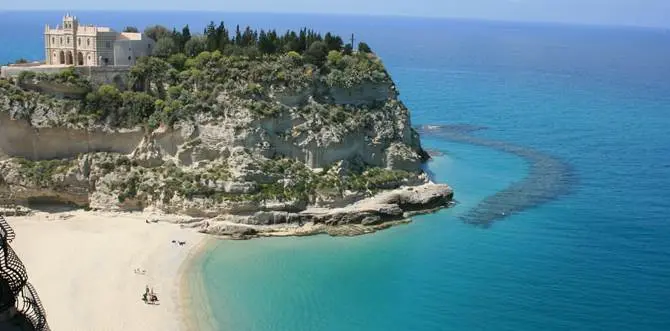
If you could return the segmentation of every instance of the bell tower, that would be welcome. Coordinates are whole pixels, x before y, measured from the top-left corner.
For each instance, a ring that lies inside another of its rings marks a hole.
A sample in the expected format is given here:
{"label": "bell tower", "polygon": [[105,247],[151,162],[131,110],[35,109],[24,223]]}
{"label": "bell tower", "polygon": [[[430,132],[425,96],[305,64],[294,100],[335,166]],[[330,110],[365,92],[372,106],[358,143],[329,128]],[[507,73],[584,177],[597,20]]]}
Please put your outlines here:
{"label": "bell tower", "polygon": [[76,17],[72,16],[68,13],[63,18],[63,29],[68,30],[73,32],[77,32],[76,31],[78,27],[78,21]]}
{"label": "bell tower", "polygon": [[69,65],[77,65],[77,47],[78,49],[77,39],[78,21],[76,17],[71,15],[68,12],[63,18],[63,35],[64,39],[61,45],[65,48],[64,52],[64,64]]}

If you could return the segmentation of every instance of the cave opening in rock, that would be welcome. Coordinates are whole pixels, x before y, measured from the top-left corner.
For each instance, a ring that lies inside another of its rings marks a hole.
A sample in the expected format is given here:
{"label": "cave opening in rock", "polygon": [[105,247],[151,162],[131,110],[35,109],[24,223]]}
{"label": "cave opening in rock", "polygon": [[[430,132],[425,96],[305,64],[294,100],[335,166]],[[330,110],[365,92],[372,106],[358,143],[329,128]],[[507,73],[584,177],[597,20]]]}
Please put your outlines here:
{"label": "cave opening in rock", "polygon": [[79,209],[83,209],[83,207],[79,206],[72,202],[63,199],[58,197],[53,197],[46,196],[42,197],[35,197],[27,199],[27,207],[34,210],[46,212],[64,212],[71,211]]}

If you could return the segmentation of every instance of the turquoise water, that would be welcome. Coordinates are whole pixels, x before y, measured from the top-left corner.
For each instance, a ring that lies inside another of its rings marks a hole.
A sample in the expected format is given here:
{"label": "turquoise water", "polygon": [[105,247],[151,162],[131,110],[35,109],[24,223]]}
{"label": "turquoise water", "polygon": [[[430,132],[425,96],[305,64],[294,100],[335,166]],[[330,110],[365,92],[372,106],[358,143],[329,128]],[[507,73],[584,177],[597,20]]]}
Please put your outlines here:
{"label": "turquoise water", "polygon": [[[670,33],[661,30],[369,17],[196,13],[142,13],[76,13],[83,20],[117,26],[181,22],[201,27],[210,19],[282,28],[306,25],[346,34],[355,32],[382,56],[412,114],[414,124],[469,124],[489,127],[475,135],[533,148],[569,163],[577,178],[568,195],[506,218],[485,229],[465,224],[458,218],[483,200],[526,176],[529,165],[517,157],[486,148],[455,143],[432,137],[423,137],[424,146],[446,152],[427,165],[439,181],[453,185],[459,203],[455,208],[416,218],[412,224],[357,238],[308,237],[220,243],[202,259],[203,280],[219,330],[670,330],[670,232],[668,192],[670,185],[670,139],[667,134],[670,118]],[[56,21],[59,13],[0,13],[0,44],[15,46],[0,49],[0,63],[28,54],[36,58],[41,54],[39,35],[45,19]],[[4,32],[7,25],[33,27],[13,36]]]}

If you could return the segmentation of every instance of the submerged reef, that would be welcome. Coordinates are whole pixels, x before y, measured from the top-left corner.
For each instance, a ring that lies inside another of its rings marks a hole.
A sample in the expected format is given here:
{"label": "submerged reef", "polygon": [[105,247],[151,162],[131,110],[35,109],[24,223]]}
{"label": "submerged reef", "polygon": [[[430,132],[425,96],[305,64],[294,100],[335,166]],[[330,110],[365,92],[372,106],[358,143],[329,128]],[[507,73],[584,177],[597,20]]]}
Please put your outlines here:
{"label": "submerged reef", "polygon": [[526,147],[512,144],[507,142],[488,139],[473,135],[474,132],[486,129],[485,127],[463,124],[454,125],[425,125],[416,129],[424,137],[435,137],[455,142],[483,146],[515,155],[523,159],[528,163],[529,169],[527,176],[504,189],[486,198],[470,210],[460,216],[461,220],[467,223],[486,228],[491,226],[495,222],[510,216],[554,200],[571,192],[577,179],[573,169],[568,163],[554,156]]}

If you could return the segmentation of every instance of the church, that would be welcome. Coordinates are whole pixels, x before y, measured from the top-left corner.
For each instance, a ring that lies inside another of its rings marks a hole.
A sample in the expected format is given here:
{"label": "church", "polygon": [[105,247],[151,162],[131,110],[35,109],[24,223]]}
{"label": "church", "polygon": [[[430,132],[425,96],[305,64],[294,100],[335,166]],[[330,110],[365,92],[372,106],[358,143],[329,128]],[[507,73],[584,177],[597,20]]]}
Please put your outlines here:
{"label": "church", "polygon": [[123,32],[117,32],[108,27],[101,27],[90,25],[80,25],[76,17],[66,14],[62,20],[62,25],[57,25],[54,29],[47,25],[44,32],[45,44],[45,65],[81,66],[133,66],[139,57],[151,55],[155,42],[141,33]]}

